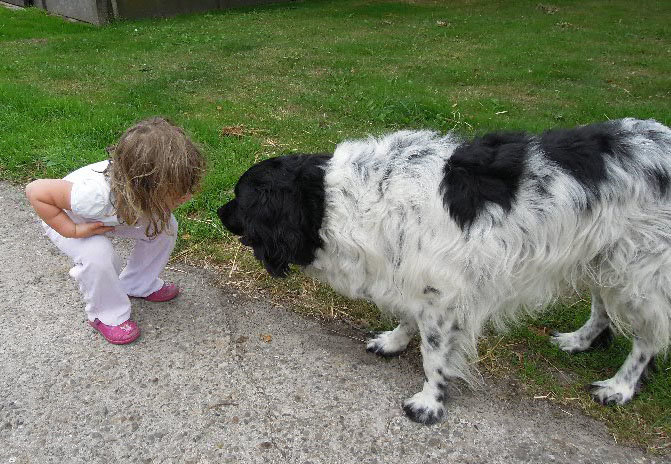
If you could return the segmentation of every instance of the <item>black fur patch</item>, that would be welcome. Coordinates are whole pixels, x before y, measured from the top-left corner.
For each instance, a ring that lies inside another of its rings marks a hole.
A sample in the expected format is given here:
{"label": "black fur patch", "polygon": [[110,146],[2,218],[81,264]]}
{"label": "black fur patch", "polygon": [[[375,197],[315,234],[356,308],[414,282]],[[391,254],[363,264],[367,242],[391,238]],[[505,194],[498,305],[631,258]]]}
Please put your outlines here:
{"label": "black fur patch", "polygon": [[444,177],[440,186],[444,204],[450,215],[463,229],[471,225],[488,202],[500,205],[506,211],[510,211],[516,196],[525,164],[530,137],[523,133],[493,133],[466,142],[457,147],[455,151],[444,167]]}
{"label": "black fur patch", "polygon": [[437,289],[431,286],[427,286],[423,289],[423,293],[424,295],[431,294],[440,295],[441,292]]}
{"label": "black fur patch", "polygon": [[628,150],[622,142],[622,136],[618,131],[620,125],[616,122],[606,122],[568,129],[557,129],[548,131],[540,136],[540,146],[546,157],[554,162],[577,180],[589,194],[591,198],[599,198],[599,185],[607,179],[606,165],[606,157],[625,157],[629,156]]}
{"label": "black fur patch", "polygon": [[439,348],[441,344],[441,338],[439,333],[435,332],[431,332],[427,335],[426,340],[427,342],[430,347],[435,350]]}

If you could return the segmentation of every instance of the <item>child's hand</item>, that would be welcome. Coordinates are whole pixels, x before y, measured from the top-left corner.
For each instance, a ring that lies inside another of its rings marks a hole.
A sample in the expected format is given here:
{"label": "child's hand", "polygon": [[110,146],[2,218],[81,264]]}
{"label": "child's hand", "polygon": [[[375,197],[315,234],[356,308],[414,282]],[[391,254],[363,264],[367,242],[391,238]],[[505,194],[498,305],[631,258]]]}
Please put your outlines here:
{"label": "child's hand", "polygon": [[95,235],[103,234],[114,230],[114,226],[106,226],[101,222],[87,222],[83,223],[74,225],[74,234],[73,238],[86,238]]}

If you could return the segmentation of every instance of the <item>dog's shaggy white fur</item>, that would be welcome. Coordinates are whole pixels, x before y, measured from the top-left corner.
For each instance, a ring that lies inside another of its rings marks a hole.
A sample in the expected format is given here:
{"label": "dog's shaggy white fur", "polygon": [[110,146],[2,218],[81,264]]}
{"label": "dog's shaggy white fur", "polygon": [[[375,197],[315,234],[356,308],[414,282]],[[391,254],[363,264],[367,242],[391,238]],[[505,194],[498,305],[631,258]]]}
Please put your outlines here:
{"label": "dog's shaggy white fur", "polygon": [[491,134],[467,141],[426,131],[402,131],[380,138],[342,142],[331,156],[293,156],[261,162],[243,175],[236,187],[236,198],[218,211],[224,225],[253,247],[256,255],[272,274],[284,275],[288,263],[301,264],[306,271],[351,298],[366,298],[399,318],[400,326],[369,341],[368,349],[385,357],[401,353],[418,328],[425,376],[424,388],[402,405],[411,419],[428,424],[442,419],[447,382],[454,377],[477,383],[470,361],[476,356],[476,340],[488,319],[501,326],[520,315],[543,307],[567,290],[591,289],[592,311],[589,321],[576,332],[553,335],[552,341],[566,352],[584,351],[607,335],[611,323],[633,337],[633,350],[613,378],[593,384],[592,396],[602,403],[624,403],[632,399],[656,354],[667,350],[671,329],[671,130],[657,122],[626,119],[571,129],[550,131],[538,136],[516,133]]}

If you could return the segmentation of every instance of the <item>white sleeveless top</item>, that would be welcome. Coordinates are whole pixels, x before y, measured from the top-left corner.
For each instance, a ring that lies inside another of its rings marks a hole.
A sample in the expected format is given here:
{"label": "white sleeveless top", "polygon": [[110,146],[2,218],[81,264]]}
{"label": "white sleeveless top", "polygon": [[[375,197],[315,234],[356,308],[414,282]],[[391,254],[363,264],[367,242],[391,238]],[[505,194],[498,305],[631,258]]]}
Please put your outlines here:
{"label": "white sleeveless top", "polygon": [[115,226],[120,224],[111,200],[111,191],[109,183],[103,173],[109,164],[108,159],[82,167],[63,178],[73,184],[70,198],[71,210],[66,212],[75,223],[100,221],[109,226]]}

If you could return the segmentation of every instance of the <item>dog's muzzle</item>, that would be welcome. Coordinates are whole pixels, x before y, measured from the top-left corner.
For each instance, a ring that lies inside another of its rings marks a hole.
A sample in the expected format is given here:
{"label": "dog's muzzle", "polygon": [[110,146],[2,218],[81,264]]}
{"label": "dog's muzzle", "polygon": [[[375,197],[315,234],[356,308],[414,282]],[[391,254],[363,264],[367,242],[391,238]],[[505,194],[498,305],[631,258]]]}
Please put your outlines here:
{"label": "dog's muzzle", "polygon": [[234,234],[240,236],[244,234],[244,228],[242,222],[238,217],[236,200],[232,200],[219,208],[217,214],[224,227]]}

